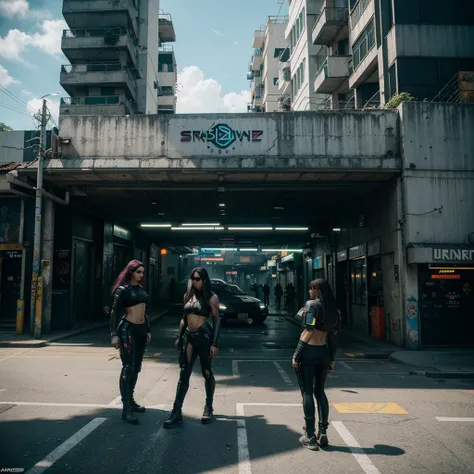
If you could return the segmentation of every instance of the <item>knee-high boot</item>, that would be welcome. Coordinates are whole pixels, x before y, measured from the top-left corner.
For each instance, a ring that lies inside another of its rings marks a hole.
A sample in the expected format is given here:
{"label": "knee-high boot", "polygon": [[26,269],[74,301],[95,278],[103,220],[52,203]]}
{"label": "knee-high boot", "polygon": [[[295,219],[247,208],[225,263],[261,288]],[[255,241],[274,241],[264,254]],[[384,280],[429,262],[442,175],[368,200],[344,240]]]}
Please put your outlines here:
{"label": "knee-high boot", "polygon": [[172,428],[183,422],[182,413],[182,406],[184,402],[184,399],[189,388],[189,380],[190,374],[188,374],[189,368],[182,368],[179,381],[178,380],[176,395],[174,405],[169,417],[164,424],[164,428]]}
{"label": "knee-high boot", "polygon": [[134,396],[134,392],[140,370],[141,369],[134,369],[130,378],[130,405],[133,412],[145,412],[146,410],[144,406],[141,406],[135,401]]}
{"label": "knee-high boot", "polygon": [[206,424],[212,422],[213,410],[213,401],[215,389],[215,379],[214,375],[211,370],[209,375],[205,377],[206,404],[205,405],[203,414],[201,419],[202,423]]}
{"label": "knee-high boot", "polygon": [[138,419],[133,415],[130,402],[131,390],[131,382],[133,375],[133,369],[131,365],[126,365],[122,367],[120,376],[120,380],[119,384],[122,402],[123,408],[122,414],[122,418],[125,422],[133,424],[138,424]]}

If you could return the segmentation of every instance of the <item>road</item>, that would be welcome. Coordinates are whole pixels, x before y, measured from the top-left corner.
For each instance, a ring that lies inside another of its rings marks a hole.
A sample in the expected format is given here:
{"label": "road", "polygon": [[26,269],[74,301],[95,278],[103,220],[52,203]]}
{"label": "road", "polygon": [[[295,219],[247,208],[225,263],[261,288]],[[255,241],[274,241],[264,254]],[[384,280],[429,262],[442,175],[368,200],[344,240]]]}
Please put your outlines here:
{"label": "road", "polygon": [[214,366],[216,376],[215,421],[208,426],[200,423],[204,400],[204,384],[197,362],[183,410],[186,423],[172,430],[161,429],[173,402],[179,372],[173,342],[180,316],[169,314],[153,325],[153,338],[148,348],[136,391],[137,401],[147,406],[138,426],[127,425],[120,420],[118,380],[121,364],[116,351],[109,346],[106,329],[94,330],[39,349],[0,349],[0,468],[18,468],[30,474],[49,473],[234,473],[238,474],[299,473],[405,473],[409,472],[454,473],[474,472],[474,381],[430,379],[415,373],[413,368],[387,359],[353,358],[368,349],[361,343],[343,336],[337,356],[336,371],[328,378],[327,393],[331,404],[329,433],[330,447],[315,453],[299,446],[298,439],[304,422],[300,394],[290,360],[300,330],[280,315],[271,314],[264,326],[240,325],[223,328],[221,350]]}

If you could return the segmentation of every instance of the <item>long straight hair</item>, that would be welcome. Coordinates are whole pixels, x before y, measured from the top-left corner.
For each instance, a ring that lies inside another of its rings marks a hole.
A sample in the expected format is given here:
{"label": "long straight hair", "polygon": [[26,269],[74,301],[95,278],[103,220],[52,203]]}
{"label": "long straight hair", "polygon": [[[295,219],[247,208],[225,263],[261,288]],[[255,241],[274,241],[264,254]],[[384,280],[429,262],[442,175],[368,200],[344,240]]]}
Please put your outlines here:
{"label": "long straight hair", "polygon": [[117,278],[112,287],[111,295],[113,295],[118,288],[125,283],[130,283],[131,274],[141,267],[144,267],[144,264],[140,261],[135,259],[130,261],[120,273]]}
{"label": "long straight hair", "polygon": [[[194,296],[199,297],[201,296],[209,307],[209,301],[212,296],[211,285],[210,279],[207,270],[203,267],[196,267],[191,271],[187,287],[187,291],[184,298],[184,305]],[[203,282],[202,292],[198,290],[194,287],[192,279],[195,273],[198,273]]]}
{"label": "long straight hair", "polygon": [[329,284],[326,280],[321,278],[314,280],[310,283],[310,288],[314,288],[318,290],[319,294],[319,298],[324,308],[325,314],[329,315],[333,317],[338,317],[338,310],[336,301]]}

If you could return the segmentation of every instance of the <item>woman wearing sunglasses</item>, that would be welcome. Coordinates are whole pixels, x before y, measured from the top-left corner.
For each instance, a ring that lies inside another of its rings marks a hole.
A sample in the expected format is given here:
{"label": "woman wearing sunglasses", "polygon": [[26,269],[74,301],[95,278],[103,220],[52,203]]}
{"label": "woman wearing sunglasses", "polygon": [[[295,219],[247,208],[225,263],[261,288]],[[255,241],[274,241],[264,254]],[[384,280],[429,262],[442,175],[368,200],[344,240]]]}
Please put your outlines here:
{"label": "woman wearing sunglasses", "polygon": [[[164,424],[164,428],[173,428],[182,422],[182,406],[189,387],[189,381],[197,355],[200,359],[202,373],[205,380],[206,401],[203,414],[201,419],[202,423],[211,423],[213,415],[213,400],[215,388],[215,380],[212,368],[212,360],[218,352],[221,326],[219,311],[219,301],[217,296],[211,292],[211,283],[207,272],[203,267],[198,267],[191,272],[187,290],[184,296],[184,314],[180,324],[175,346],[180,352],[179,362],[181,368],[174,405],[169,418]],[[207,320],[211,314],[213,318],[213,326]]]}
{"label": "woman wearing sunglasses", "polygon": [[122,363],[119,385],[123,405],[122,418],[126,423],[137,424],[138,420],[132,412],[145,412],[145,408],[136,403],[133,395],[139,372],[141,371],[142,362],[146,346],[151,341],[151,328],[146,313],[146,305],[149,300],[149,296],[140,284],[144,277],[144,264],[137,260],[131,260],[120,273],[112,288],[113,302],[110,317],[110,333],[112,340],[112,344],[116,349],[120,349],[120,355]]}

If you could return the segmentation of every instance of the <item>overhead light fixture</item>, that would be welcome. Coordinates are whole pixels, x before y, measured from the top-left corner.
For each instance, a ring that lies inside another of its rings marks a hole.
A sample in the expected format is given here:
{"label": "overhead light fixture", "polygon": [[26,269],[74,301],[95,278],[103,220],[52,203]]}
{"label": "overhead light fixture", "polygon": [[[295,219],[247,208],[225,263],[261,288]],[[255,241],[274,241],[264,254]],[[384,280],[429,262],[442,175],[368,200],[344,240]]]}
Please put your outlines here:
{"label": "overhead light fixture", "polygon": [[332,228],[333,232],[341,232],[341,228],[333,228],[333,230]]}
{"label": "overhead light fixture", "polygon": [[158,216],[164,216],[167,215],[163,212],[160,212],[159,211]]}
{"label": "overhead light fixture", "polygon": [[219,223],[184,223],[186,224],[182,224],[182,226],[191,227],[207,227],[218,226],[221,224]]}
{"label": "overhead light fixture", "polygon": [[229,227],[228,230],[241,231],[272,231],[273,229],[273,227],[252,227],[248,226],[250,227]]}
{"label": "overhead light fixture", "polygon": [[310,229],[307,227],[276,227],[276,230],[279,231],[306,231]]}
{"label": "overhead light fixture", "polygon": [[153,205],[157,205],[157,202],[154,201],[150,203]]}
{"label": "overhead light fixture", "polygon": [[173,226],[170,224],[141,224],[141,227],[156,228],[170,228]]}
{"label": "overhead light fixture", "polygon": [[304,251],[301,249],[262,249],[262,252],[290,252],[301,253]]}
{"label": "overhead light fixture", "polygon": [[229,248],[222,247],[218,248],[200,248],[200,251],[237,251],[237,248]]}
{"label": "overhead light fixture", "polygon": [[196,227],[192,227],[188,226],[186,227],[171,227],[172,232],[173,231],[211,231],[224,230],[224,227],[201,227],[203,226]]}
{"label": "overhead light fixture", "polygon": [[239,251],[244,252],[242,251],[251,252],[258,252],[258,249],[256,248],[240,248]]}
{"label": "overhead light fixture", "polygon": [[224,203],[219,203],[219,207],[224,207],[227,205]]}
{"label": "overhead light fixture", "polygon": [[284,210],[284,207],[278,206],[274,206],[274,210]]}

